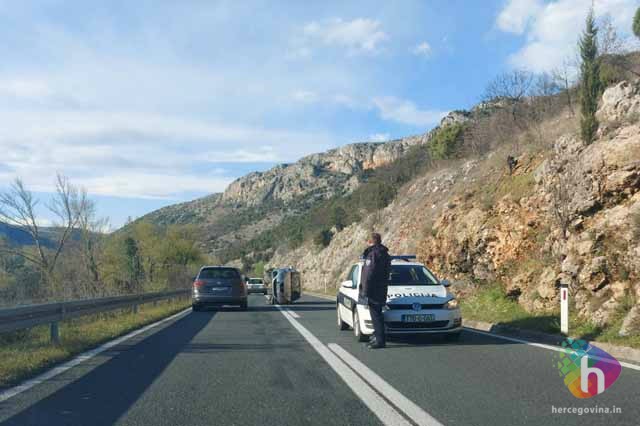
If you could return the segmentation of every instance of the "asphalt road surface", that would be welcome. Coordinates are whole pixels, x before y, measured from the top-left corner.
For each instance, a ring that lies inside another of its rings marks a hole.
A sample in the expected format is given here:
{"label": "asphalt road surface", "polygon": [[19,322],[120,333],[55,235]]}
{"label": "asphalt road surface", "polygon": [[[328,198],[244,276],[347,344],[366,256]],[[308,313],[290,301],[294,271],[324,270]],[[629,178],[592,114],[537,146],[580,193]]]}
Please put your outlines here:
{"label": "asphalt road surface", "polygon": [[[555,351],[466,331],[458,343],[432,337],[391,340],[385,350],[371,351],[355,340],[351,331],[337,331],[334,302],[307,296],[293,305],[281,308],[267,305],[263,296],[250,296],[250,310],[243,312],[232,308],[199,312],[189,312],[124,342],[56,376],[0,403],[0,423],[8,425],[314,425],[574,425],[638,425],[640,421],[640,371],[624,367],[619,380],[602,394],[587,400],[575,399],[565,387],[554,364]],[[551,412],[555,408],[619,408],[622,412],[613,414],[559,414]]]}

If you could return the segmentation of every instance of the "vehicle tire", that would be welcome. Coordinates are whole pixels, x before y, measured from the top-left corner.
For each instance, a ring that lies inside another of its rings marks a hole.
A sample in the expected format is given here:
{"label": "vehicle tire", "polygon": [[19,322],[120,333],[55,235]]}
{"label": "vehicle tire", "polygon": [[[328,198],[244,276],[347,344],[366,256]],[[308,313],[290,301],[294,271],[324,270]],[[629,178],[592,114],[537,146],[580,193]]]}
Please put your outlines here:
{"label": "vehicle tire", "polygon": [[194,312],[198,312],[202,309],[201,308],[200,306],[196,304],[192,304],[192,309]]}
{"label": "vehicle tire", "polygon": [[248,309],[248,304],[246,301],[240,304],[240,310],[245,311]]}
{"label": "vehicle tire", "polygon": [[337,318],[337,323],[339,330],[343,331],[348,329],[349,328],[348,324],[343,321],[341,317],[340,308],[339,310],[339,305],[336,306]]}
{"label": "vehicle tire", "polygon": [[361,333],[360,328],[359,317],[357,311],[357,307],[354,311],[353,318],[353,328],[354,334],[358,341],[360,342],[364,342],[369,341],[369,336],[365,335]]}

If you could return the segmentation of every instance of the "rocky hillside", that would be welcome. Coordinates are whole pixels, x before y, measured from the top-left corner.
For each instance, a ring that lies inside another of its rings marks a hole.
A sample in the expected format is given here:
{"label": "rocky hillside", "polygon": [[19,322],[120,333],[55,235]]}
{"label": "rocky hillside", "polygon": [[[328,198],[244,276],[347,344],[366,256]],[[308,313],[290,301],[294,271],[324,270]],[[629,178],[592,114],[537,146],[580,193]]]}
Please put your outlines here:
{"label": "rocky hillside", "polygon": [[[285,217],[303,213],[319,201],[350,193],[361,184],[367,172],[384,166],[406,155],[413,146],[427,144],[434,131],[383,143],[355,143],[321,153],[309,155],[292,164],[281,164],[267,171],[251,173],[232,182],[222,194],[215,194],[189,202],[165,207],[140,218],[160,225],[181,224],[193,224],[199,228],[202,244],[206,251],[215,256],[221,252],[250,239],[259,233],[274,227]],[[465,114],[452,112],[442,120],[443,125],[465,121]]]}
{"label": "rocky hillside", "polygon": [[[272,265],[292,264],[302,270],[306,287],[315,289],[334,288],[364,247],[367,235],[373,228],[382,233],[388,246],[396,253],[415,252],[439,274],[455,280],[457,292],[470,295],[484,285],[499,283],[509,298],[516,301],[530,313],[557,310],[559,285],[564,282],[570,286],[578,315],[600,326],[606,326],[623,317],[617,324],[621,335],[640,331],[640,318],[640,193],[640,83],[622,82],[604,92],[598,116],[601,123],[598,140],[587,147],[577,137],[576,119],[568,111],[541,125],[549,139],[542,145],[522,145],[514,135],[514,143],[472,160],[460,160],[431,171],[404,186],[393,203],[363,220],[340,230],[335,229],[331,243],[324,248],[308,243],[294,250],[278,249],[271,261]],[[505,158],[516,151],[518,164],[512,173],[507,169]]]}

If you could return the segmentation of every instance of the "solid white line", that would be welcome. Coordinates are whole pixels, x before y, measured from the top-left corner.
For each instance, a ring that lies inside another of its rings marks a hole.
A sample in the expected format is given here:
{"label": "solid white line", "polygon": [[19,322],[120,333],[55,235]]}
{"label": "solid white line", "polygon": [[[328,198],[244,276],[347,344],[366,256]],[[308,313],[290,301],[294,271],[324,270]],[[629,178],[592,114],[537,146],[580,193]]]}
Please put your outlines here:
{"label": "solid white line", "polygon": [[108,342],[94,349],[85,352],[68,361],[14,387],[6,390],[0,393],[0,403],[9,399],[61,374],[85,361],[90,359],[103,352],[129,339],[147,331],[150,329],[190,312],[192,308],[188,308],[171,316],[151,324]]}
{"label": "solid white line", "polygon": [[301,318],[300,317],[300,315],[294,311],[290,310],[291,309],[286,309],[287,312],[292,316],[297,319]]}
{"label": "solid white line", "polygon": [[350,353],[336,343],[331,343],[327,346],[355,371],[388,400],[402,411],[412,420],[417,424],[421,426],[443,426],[438,421],[413,402],[407,398]]}
{"label": "solid white line", "polygon": [[277,307],[285,317],[293,326],[318,353],[352,390],[355,394],[378,418],[383,424],[387,425],[410,426],[411,424],[392,406],[378,394],[361,378],[356,374],[318,339],[302,325],[292,317],[290,312],[280,307]]}
{"label": "solid white line", "polygon": [[[485,335],[505,340],[524,344],[558,352],[570,353],[571,350],[556,346],[549,345],[540,343],[531,342],[526,340],[510,337],[500,335],[475,329],[464,327],[465,330],[479,334]],[[640,366],[626,362],[618,361],[624,367],[640,371]],[[595,356],[590,356],[590,358],[597,359],[601,359],[604,361],[609,361]]]}

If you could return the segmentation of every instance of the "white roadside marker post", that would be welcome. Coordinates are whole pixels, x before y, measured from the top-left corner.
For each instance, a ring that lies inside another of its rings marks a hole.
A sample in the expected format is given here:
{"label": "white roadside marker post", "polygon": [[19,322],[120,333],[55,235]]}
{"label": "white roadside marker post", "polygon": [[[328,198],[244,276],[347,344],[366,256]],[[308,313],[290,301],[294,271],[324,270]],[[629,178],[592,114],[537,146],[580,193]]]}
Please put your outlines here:
{"label": "white roadside marker post", "polygon": [[567,335],[569,327],[569,314],[568,291],[568,284],[561,284],[560,287],[561,314],[561,321],[560,326],[562,334]]}

